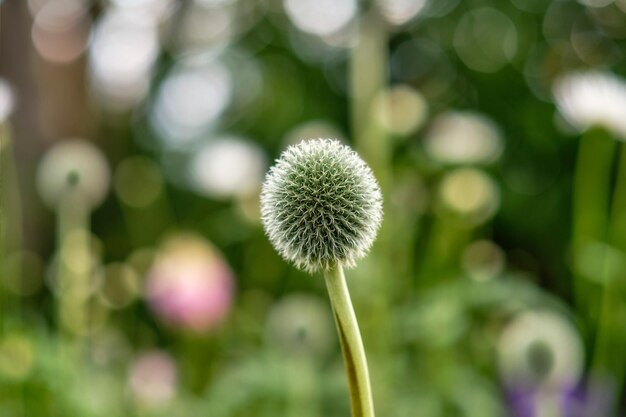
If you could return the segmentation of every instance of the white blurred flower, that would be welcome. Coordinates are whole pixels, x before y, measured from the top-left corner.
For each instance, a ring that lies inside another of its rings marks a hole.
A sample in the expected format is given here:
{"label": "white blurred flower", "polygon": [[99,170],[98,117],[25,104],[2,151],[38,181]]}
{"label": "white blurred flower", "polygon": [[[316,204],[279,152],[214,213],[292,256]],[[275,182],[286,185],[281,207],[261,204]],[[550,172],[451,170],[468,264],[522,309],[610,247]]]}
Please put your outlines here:
{"label": "white blurred flower", "polygon": [[327,36],[333,34],[346,26],[356,16],[358,5],[357,0],[284,0],[285,11],[295,26],[305,32],[320,36]]}
{"label": "white blurred flower", "polygon": [[151,117],[151,124],[158,130],[165,145],[169,147],[179,147],[192,141],[205,132],[215,123],[230,103],[233,95],[233,81],[227,68],[219,61],[212,61],[205,63],[184,61],[166,78],[159,88]]}
{"label": "white blurred flower", "polygon": [[180,24],[177,29],[177,36],[174,42],[176,47],[183,53],[216,53],[225,49],[232,41],[238,29],[237,11],[232,1],[192,1],[182,11]]}
{"label": "white blurred flower", "polygon": [[114,8],[125,15],[141,23],[148,23],[153,25],[157,25],[171,15],[175,8],[174,0],[109,0]]}
{"label": "white blurred flower", "polygon": [[559,314],[548,311],[528,311],[518,314],[501,334],[497,347],[499,372],[508,385],[520,387],[545,388],[549,389],[562,387],[568,384],[572,385],[577,383],[583,369],[584,350],[581,338],[576,329],[571,322]]}
{"label": "white blurred flower", "polygon": [[0,77],[0,124],[7,120],[11,114],[14,108],[15,104],[15,98],[13,90],[8,82],[4,79]]}
{"label": "white blurred flower", "polygon": [[115,111],[122,111],[127,110],[142,100],[148,91],[151,72],[159,50],[156,27],[146,22],[139,23],[134,19],[123,13],[113,11],[105,14],[103,18],[99,21],[93,34],[89,54],[90,75],[92,84],[97,97],[105,108]]}
{"label": "white blurred flower", "polygon": [[196,153],[192,162],[190,175],[195,188],[211,197],[220,198],[240,197],[249,195],[259,190],[265,173],[267,162],[263,150],[257,145],[247,140],[235,137],[222,137],[209,142]]}
{"label": "white blurred flower", "polygon": [[70,139],[55,144],[48,150],[42,159],[38,168],[37,179],[39,191],[42,198],[50,207],[55,208],[62,198],[65,192],[70,189],[78,191],[91,207],[99,205],[105,198],[109,188],[110,174],[108,163],[102,152],[92,144],[86,141],[77,139]]}
{"label": "white blurred flower", "polygon": [[588,71],[590,72],[577,72],[566,75],[558,79],[553,86],[553,92],[558,109],[567,122],[582,132],[594,126],[600,126],[609,130],[622,139],[626,141],[626,82],[613,74],[606,72]]}
{"label": "white blurred flower", "polygon": [[377,0],[382,14],[389,23],[399,26],[407,23],[414,19],[419,13],[425,9],[429,2],[428,0]]}
{"label": "white blurred flower", "polygon": [[503,148],[502,138],[498,129],[492,121],[484,116],[477,113],[465,111],[451,111],[439,115],[433,122],[425,136],[424,143],[424,149],[429,157],[441,163],[450,164],[487,164],[493,162],[501,155]]}

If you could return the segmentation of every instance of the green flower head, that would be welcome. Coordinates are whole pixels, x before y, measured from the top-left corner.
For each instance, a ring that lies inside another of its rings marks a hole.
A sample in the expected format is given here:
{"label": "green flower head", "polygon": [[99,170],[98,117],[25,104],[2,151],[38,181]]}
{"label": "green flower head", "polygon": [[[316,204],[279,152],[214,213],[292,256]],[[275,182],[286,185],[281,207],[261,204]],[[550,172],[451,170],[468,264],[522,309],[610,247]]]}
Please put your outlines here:
{"label": "green flower head", "polygon": [[292,146],[285,150],[266,176],[261,195],[261,214],[265,230],[271,242],[281,256],[299,268],[311,272],[327,269],[337,263],[350,267],[354,266],[356,260],[364,256],[372,245],[382,220],[382,198],[379,186],[370,168],[353,150],[336,140],[326,139],[311,139]]}

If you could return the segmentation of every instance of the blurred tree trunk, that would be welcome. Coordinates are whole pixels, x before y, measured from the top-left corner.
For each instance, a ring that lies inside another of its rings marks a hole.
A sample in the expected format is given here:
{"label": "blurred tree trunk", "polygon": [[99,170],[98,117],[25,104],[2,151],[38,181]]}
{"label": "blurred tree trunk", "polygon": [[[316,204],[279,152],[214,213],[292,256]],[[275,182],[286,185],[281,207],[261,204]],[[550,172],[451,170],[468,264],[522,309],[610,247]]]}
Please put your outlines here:
{"label": "blurred tree trunk", "polygon": [[31,36],[33,20],[26,0],[6,0],[0,4],[0,77],[6,80],[14,91],[16,105],[10,120],[12,128],[13,156],[16,162],[18,181],[21,195],[23,242],[25,248],[44,254],[49,252],[54,241],[51,234],[53,230],[50,212],[43,208],[36,187],[37,164],[42,154],[51,142],[69,137],[88,137],[91,130],[91,120],[85,80],[85,54],[68,63],[52,63],[39,56],[32,43]]}

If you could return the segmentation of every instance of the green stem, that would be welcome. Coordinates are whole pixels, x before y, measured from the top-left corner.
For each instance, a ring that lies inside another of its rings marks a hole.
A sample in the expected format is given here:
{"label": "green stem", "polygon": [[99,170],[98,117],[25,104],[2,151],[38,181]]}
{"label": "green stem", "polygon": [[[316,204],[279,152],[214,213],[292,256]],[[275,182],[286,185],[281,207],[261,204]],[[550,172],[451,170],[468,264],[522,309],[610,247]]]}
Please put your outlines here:
{"label": "green stem", "polygon": [[[89,288],[89,273],[94,265],[71,265],[70,260],[75,259],[85,259],[91,256],[90,252],[89,231],[90,226],[89,207],[80,193],[73,189],[69,189],[64,194],[57,208],[57,244],[58,248],[57,259],[57,275],[56,280],[58,300],[57,309],[57,316],[59,328],[68,336],[81,329],[74,328],[66,320],[74,314],[86,314],[85,305],[87,301]],[[78,318],[77,323],[87,325],[87,316]],[[90,257],[86,262],[91,262]]]}
{"label": "green stem", "polygon": [[576,261],[584,257],[584,253],[591,243],[604,241],[606,236],[608,207],[609,203],[611,171],[615,145],[615,141],[603,131],[598,129],[592,129],[583,135],[579,147],[574,181],[573,200],[573,213],[572,252],[574,263],[574,295],[576,307],[585,320],[586,325],[590,325],[591,318],[595,315],[597,306],[591,301],[595,298],[589,294],[593,289],[589,283],[594,277],[586,277]]}
{"label": "green stem", "polygon": [[[389,28],[374,2],[365,2],[355,26],[358,31],[358,41],[350,51],[349,64],[351,132],[356,150],[372,169],[382,189],[386,216],[379,232],[376,244],[372,249],[370,259],[379,270],[392,271],[394,276],[400,277],[399,264],[394,263],[394,246],[400,242],[394,234],[394,229],[398,223],[396,212],[389,195],[393,181],[393,141],[376,116],[373,104],[376,100],[389,86],[388,62],[389,58]],[[385,380],[395,380],[392,364],[394,337],[392,323],[391,305],[400,286],[391,286],[389,281],[382,276],[376,275],[370,284],[377,295],[376,300],[369,300],[368,311],[371,332],[377,336],[369,347],[370,351],[375,353],[376,361],[371,364]],[[376,399],[379,405],[379,412],[387,414],[386,406],[393,403],[394,392],[383,385],[376,393]]]}
{"label": "green stem", "polygon": [[352,417],[374,417],[374,406],[366,357],[356,317],[352,305],[342,266],[339,264],[324,273],[327,287],[334,313],[346,369],[349,387],[352,412]]}
{"label": "green stem", "polygon": [[[622,147],[610,216],[608,243],[610,253],[605,254],[602,271],[602,292],[598,326],[592,364],[593,371],[598,374],[612,373],[616,379],[617,387],[621,388],[622,380],[626,367],[626,359],[623,354],[625,341],[623,334],[624,320],[626,313],[620,290],[620,282],[625,276],[620,265],[626,251],[626,238],[624,234],[626,230],[626,146],[620,145]],[[611,248],[618,249],[614,253]],[[621,392],[620,388],[615,392]]]}
{"label": "green stem", "polygon": [[317,392],[317,377],[315,365],[309,358],[301,357],[297,357],[289,358],[286,369],[289,395],[287,403],[287,411],[286,415],[292,417],[319,417],[321,414],[319,408],[319,396]]}
{"label": "green stem", "polygon": [[376,120],[372,113],[372,103],[378,94],[387,89],[388,79],[387,67],[388,57],[388,33],[382,18],[376,10],[373,8],[361,16],[357,23],[359,34],[359,42],[352,48],[350,58],[351,106],[351,127],[357,151],[372,168],[383,190],[387,189],[391,180],[392,154],[392,142],[385,131]]}
{"label": "green stem", "polygon": [[[7,123],[0,122],[0,277],[8,276],[6,260],[9,255],[22,249],[22,216],[21,197],[19,187],[10,127]],[[14,297],[10,297],[6,292],[6,288],[0,282],[0,335],[5,329],[5,321],[9,309],[19,307],[19,301]]]}

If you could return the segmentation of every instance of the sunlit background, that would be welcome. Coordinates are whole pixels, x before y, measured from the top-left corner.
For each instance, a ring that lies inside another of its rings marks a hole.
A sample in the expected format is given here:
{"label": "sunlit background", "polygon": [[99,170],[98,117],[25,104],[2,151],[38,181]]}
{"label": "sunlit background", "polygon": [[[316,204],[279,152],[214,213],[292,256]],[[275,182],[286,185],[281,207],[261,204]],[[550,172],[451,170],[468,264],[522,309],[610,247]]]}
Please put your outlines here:
{"label": "sunlit background", "polygon": [[384,192],[385,221],[371,254],[347,274],[370,365],[377,415],[387,417],[611,417],[626,416],[626,145],[626,4],[623,0],[0,0],[0,415],[8,417],[191,417],[349,417],[348,385],[322,276],[310,276],[284,263],[265,238],[259,218],[259,192],[266,171],[283,149],[306,138],[336,138],[352,146],[370,164]]}

